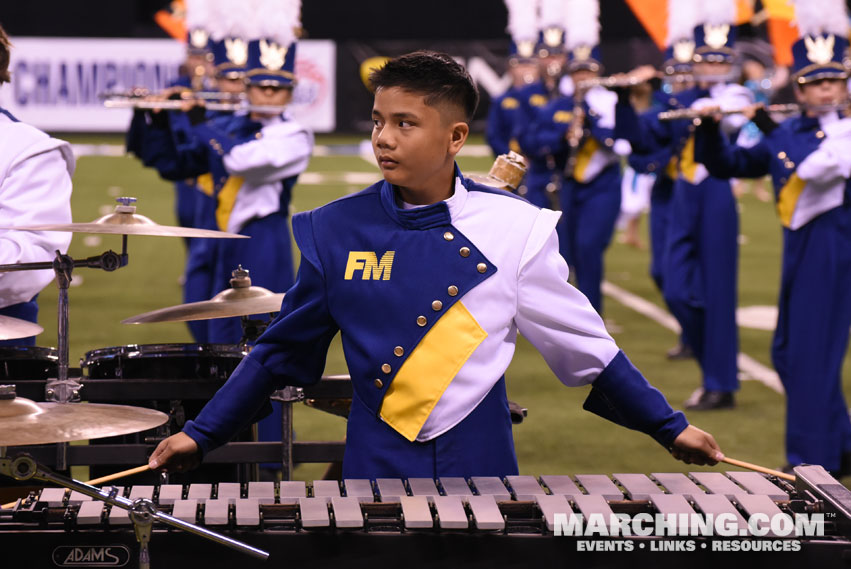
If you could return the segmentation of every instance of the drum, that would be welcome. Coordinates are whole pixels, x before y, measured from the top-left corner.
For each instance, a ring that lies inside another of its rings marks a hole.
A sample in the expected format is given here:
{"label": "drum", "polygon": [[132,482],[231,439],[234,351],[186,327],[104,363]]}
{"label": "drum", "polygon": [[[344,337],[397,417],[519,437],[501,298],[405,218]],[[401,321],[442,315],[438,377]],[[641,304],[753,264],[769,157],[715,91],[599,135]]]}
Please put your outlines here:
{"label": "drum", "polygon": [[[176,384],[189,382],[198,383],[198,393],[209,393],[210,382],[214,384],[216,389],[226,381],[247,353],[242,347],[228,344],[144,344],[109,347],[88,351],[80,362],[90,388],[99,380],[125,380],[128,385],[125,391],[130,393],[146,380],[158,381],[156,400],[134,397],[130,400],[108,402],[154,408],[169,414],[169,422],[155,430],[129,435],[99,439],[90,444],[153,444],[158,440],[181,430],[186,421],[194,419],[206,403],[206,396],[190,395],[196,389],[183,390],[183,400],[170,388],[171,380]],[[211,480],[235,480],[241,477],[238,466],[224,465],[206,465],[191,473],[176,476],[175,481],[207,482]],[[120,469],[118,465],[106,467],[92,467],[89,474],[96,476]],[[242,433],[236,440],[250,440],[250,433]]]}
{"label": "drum", "polygon": [[58,371],[58,351],[54,348],[27,346],[0,346],[0,382],[13,383],[17,380],[45,380],[51,377],[57,377]]}
{"label": "drum", "polygon": [[225,344],[147,344],[109,347],[87,352],[81,362],[81,366],[90,379],[177,379],[226,380],[247,353],[245,349],[235,345]]}

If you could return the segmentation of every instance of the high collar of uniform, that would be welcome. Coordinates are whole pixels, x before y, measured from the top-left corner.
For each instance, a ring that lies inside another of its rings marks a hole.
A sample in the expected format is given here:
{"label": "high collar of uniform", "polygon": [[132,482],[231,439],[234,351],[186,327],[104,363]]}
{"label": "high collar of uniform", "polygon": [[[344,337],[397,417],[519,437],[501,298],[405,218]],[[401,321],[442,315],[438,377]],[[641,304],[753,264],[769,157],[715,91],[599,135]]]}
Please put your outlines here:
{"label": "high collar of uniform", "polygon": [[466,201],[468,191],[464,185],[464,179],[456,163],[455,168],[455,177],[454,192],[452,196],[446,200],[423,206],[416,206],[406,209],[398,196],[397,189],[385,180],[380,191],[382,204],[389,215],[402,226],[409,229],[424,230],[430,229],[451,224],[452,217],[460,211]]}

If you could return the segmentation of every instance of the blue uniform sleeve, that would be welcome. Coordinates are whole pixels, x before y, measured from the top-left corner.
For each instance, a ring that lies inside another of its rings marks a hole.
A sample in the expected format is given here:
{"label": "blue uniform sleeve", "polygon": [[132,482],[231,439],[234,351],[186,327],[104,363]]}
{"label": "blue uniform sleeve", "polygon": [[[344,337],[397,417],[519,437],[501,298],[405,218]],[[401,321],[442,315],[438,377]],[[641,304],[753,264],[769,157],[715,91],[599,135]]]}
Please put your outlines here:
{"label": "blue uniform sleeve", "polygon": [[183,430],[197,443],[203,454],[225,443],[246,426],[266,402],[273,391],[284,386],[304,386],[318,382],[324,369],[328,347],[339,328],[329,313],[324,277],[314,243],[309,212],[293,217],[293,231],[302,253],[302,259],[295,284],[286,294],[278,317],[272,321],[251,352],[240,364],[225,384],[205,407],[194,421],[188,421]]}
{"label": "blue uniform sleeve", "polygon": [[621,350],[593,382],[591,391],[584,404],[583,408],[619,425],[648,434],[666,448],[670,447],[674,440],[689,425],[682,412],[672,410],[663,394],[649,384]]}
{"label": "blue uniform sleeve", "polygon": [[558,107],[552,103],[540,109],[531,116],[531,120],[519,122],[515,129],[515,138],[526,155],[537,158],[542,158],[553,154],[557,154],[566,150],[566,135],[569,123],[556,122],[553,117]]}
{"label": "blue uniform sleeve", "polygon": [[509,114],[502,106],[503,97],[499,97],[491,102],[491,106],[488,113],[486,132],[486,138],[487,142],[495,156],[506,154],[510,151],[509,145],[512,133],[512,127],[510,121]]}
{"label": "blue uniform sleeve", "polygon": [[624,139],[629,142],[634,152],[649,154],[669,144],[671,139],[670,125],[657,119],[658,110],[652,110],[646,113],[639,115],[629,102],[619,98],[615,108],[615,125],[612,138],[617,139]]}
{"label": "blue uniform sleeve", "polygon": [[756,178],[764,176],[769,173],[772,154],[767,143],[767,136],[762,138],[757,144],[749,148],[743,148],[729,142],[722,133],[718,122],[709,119],[703,120],[695,131],[695,160],[705,165],[710,174],[718,178],[726,179],[734,177],[739,178]]}
{"label": "blue uniform sleeve", "polygon": [[137,156],[145,166],[155,168],[164,180],[179,181],[209,172],[206,150],[193,139],[181,135],[180,127],[175,128],[175,124],[179,124],[182,113],[162,113],[158,116],[143,112],[138,112],[134,114],[126,139],[127,150]]}

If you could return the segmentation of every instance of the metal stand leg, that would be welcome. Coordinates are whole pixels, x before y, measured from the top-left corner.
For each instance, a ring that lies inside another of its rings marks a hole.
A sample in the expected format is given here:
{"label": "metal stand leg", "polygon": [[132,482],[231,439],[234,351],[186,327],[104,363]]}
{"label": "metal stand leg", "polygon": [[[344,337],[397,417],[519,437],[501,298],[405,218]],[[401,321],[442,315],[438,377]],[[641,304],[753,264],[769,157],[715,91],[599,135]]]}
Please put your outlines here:
{"label": "metal stand leg", "polygon": [[129,511],[129,516],[134,525],[136,537],[140,545],[139,558],[139,569],[150,569],[149,541],[150,541],[153,522],[153,517],[154,507],[152,502],[146,499],[139,499],[134,502],[132,507]]}

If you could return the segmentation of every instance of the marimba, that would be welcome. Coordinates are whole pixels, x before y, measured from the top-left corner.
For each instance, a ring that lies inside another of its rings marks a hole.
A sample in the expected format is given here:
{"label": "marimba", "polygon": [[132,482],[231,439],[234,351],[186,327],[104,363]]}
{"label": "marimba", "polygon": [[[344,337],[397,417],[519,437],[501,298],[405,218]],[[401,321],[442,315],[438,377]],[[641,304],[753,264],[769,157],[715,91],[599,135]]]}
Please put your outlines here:
{"label": "marimba", "polygon": [[[849,492],[819,467],[804,467],[795,485],[757,473],[704,471],[692,473],[558,475],[427,479],[423,478],[302,482],[294,481],[116,487],[115,491],[131,499],[147,498],[179,519],[202,525],[271,552],[267,567],[386,567],[392,563],[405,567],[496,567],[632,565],[650,563],[658,567],[751,564],[764,556],[779,562],[814,563],[835,566],[851,553]],[[127,512],[62,488],[46,488],[18,502],[14,509],[0,511],[0,542],[3,551],[22,551],[14,567],[72,567],[136,566],[134,532]],[[738,533],[747,531],[747,519],[756,514],[819,514],[825,516],[824,534],[816,537],[786,537],[781,540],[794,544],[785,558],[775,551],[734,553],[711,544],[719,539],[775,540],[777,536],[753,537],[613,535],[602,539],[585,535],[559,536],[559,516],[581,514],[584,519],[615,514],[626,520],[639,514],[728,516]],[[251,567],[257,562],[181,532],[156,526],[151,543],[152,566]]]}

